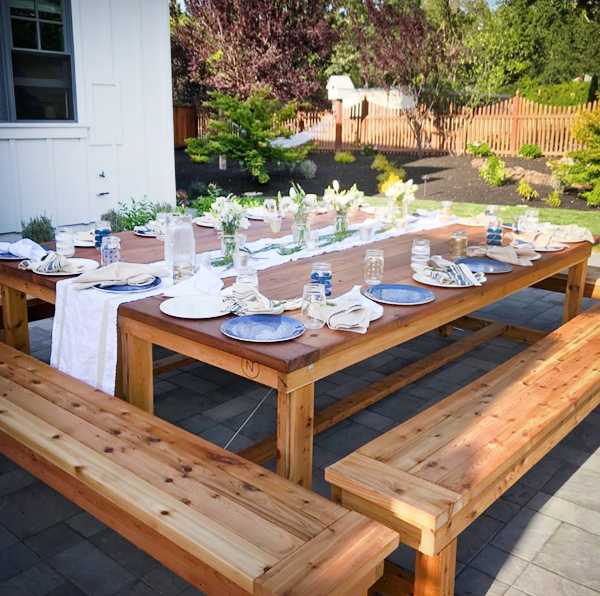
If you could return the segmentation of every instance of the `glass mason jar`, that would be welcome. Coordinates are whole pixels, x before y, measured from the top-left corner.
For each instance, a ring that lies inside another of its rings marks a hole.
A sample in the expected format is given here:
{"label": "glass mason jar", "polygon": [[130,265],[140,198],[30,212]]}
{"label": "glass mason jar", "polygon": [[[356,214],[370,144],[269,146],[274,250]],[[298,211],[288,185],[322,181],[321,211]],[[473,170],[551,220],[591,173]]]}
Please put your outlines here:
{"label": "glass mason jar", "polygon": [[537,231],[539,224],[539,211],[536,209],[527,209],[525,213],[525,228],[527,232],[535,233]]}
{"label": "glass mason jar", "polygon": [[55,237],[56,245],[56,251],[57,253],[66,257],[72,257],[75,253],[74,237],[71,229],[67,227],[59,227],[56,231]]}
{"label": "glass mason jar", "polygon": [[222,234],[221,239],[221,253],[223,258],[232,258],[236,250],[237,246],[237,240],[235,232],[234,234]]}
{"label": "glass mason jar", "polygon": [[384,270],[384,254],[382,250],[371,249],[366,251],[365,257],[364,276],[364,280],[367,285],[376,285],[382,283]]}
{"label": "glass mason jar", "polygon": [[95,240],[95,246],[99,251],[101,248],[102,240],[105,236],[109,236],[111,232],[111,225],[109,221],[103,220],[95,222],[94,226]]}
{"label": "glass mason jar", "polygon": [[236,279],[236,283],[247,285],[252,287],[258,290],[259,286],[257,270],[251,267],[243,267],[238,271]]}
{"label": "glass mason jar", "polygon": [[343,234],[347,233],[348,229],[349,222],[348,221],[348,217],[347,213],[336,213],[335,220],[335,234]]}
{"label": "glass mason jar", "polygon": [[121,239],[115,236],[106,236],[102,238],[101,250],[101,266],[106,266],[113,263],[120,262],[121,255],[121,251],[120,247]]}
{"label": "glass mason jar", "polygon": [[515,215],[513,222],[512,230],[514,234],[520,234],[526,232],[526,219],[525,215]]}
{"label": "glass mason jar", "polygon": [[447,222],[451,221],[452,215],[452,208],[453,206],[452,201],[444,200],[446,201],[441,201],[439,212],[438,211],[439,217],[440,222]]}
{"label": "glass mason jar", "polygon": [[452,232],[450,242],[450,254],[454,257],[461,258],[466,256],[466,252],[468,244],[468,239],[467,232],[463,230],[457,230]]}
{"label": "glass mason jar", "polygon": [[324,327],[326,320],[326,303],[325,290],[323,284],[308,284],[303,286],[301,319],[307,329],[318,329]]}
{"label": "glass mason jar", "polygon": [[278,216],[278,210],[277,203],[276,199],[266,199],[263,204],[264,214],[264,220],[267,221],[270,219]]}
{"label": "glass mason jar", "polygon": [[175,283],[183,281],[190,278],[194,275],[194,255],[188,254],[177,254],[174,256],[173,273],[173,279]]}
{"label": "glass mason jar", "polygon": [[485,226],[487,229],[487,224],[489,219],[494,217],[498,217],[499,208],[498,205],[487,205],[486,209],[485,210]]}
{"label": "glass mason jar", "polygon": [[292,225],[292,231],[294,243],[302,246],[306,245],[306,239],[309,232],[309,226],[308,222],[304,221],[295,221]]}
{"label": "glass mason jar", "polygon": [[324,288],[325,296],[331,296],[332,290],[332,285],[331,281],[332,277],[332,268],[330,263],[326,262],[315,262],[312,267],[311,278],[311,283],[322,285]]}
{"label": "glass mason jar", "polygon": [[417,239],[413,241],[411,252],[411,264],[422,264],[426,265],[430,258],[430,244],[429,240],[425,239]]}
{"label": "glass mason jar", "polygon": [[156,214],[156,220],[155,218],[156,223],[155,228],[156,238],[160,241],[164,242],[165,238],[167,222],[167,213],[160,212]]}
{"label": "glass mason jar", "polygon": [[188,217],[180,214],[175,214],[169,213],[167,216],[167,223],[165,236],[164,249],[166,268],[172,271],[173,267],[173,262],[175,254],[195,254],[195,243],[194,232],[191,221],[188,221]]}
{"label": "glass mason jar", "polygon": [[490,217],[487,222],[486,231],[486,244],[489,246],[502,246],[503,233],[502,226],[503,223],[501,218],[497,217]]}

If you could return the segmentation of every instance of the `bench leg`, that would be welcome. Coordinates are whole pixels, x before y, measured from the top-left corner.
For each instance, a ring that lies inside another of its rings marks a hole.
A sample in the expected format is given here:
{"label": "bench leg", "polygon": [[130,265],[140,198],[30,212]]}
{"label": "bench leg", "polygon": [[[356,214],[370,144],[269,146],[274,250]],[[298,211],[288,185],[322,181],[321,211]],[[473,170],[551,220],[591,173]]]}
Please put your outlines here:
{"label": "bench leg", "polygon": [[436,556],[427,556],[417,551],[416,556],[416,561],[414,591],[414,596],[453,596],[455,579],[456,565],[457,542],[456,539]]}
{"label": "bench leg", "polygon": [[582,304],[583,295],[585,287],[587,270],[587,260],[579,263],[569,268],[566,288],[562,322],[565,323],[569,321],[580,313]]}
{"label": "bench leg", "polygon": [[311,488],[314,426],[314,383],[288,393],[282,388],[278,393],[277,454],[277,473],[286,478],[309,489]]}
{"label": "bench leg", "polygon": [[22,292],[1,284],[2,312],[4,331],[4,342],[8,345],[18,350],[29,354],[30,350],[28,322],[26,294]]}
{"label": "bench leg", "polygon": [[152,414],[153,410],[153,368],[152,343],[134,336],[126,332],[122,332],[119,338],[121,344],[121,368],[117,376],[117,395],[124,398],[129,403]]}

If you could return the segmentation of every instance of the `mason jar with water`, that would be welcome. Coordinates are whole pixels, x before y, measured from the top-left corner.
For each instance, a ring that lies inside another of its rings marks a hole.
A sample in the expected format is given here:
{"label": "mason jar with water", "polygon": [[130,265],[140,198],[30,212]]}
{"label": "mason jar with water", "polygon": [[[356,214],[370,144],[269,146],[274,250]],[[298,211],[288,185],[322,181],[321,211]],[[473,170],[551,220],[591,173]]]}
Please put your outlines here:
{"label": "mason jar with water", "polygon": [[165,233],[164,258],[167,269],[172,272],[174,263],[174,256],[182,254],[195,255],[195,240],[190,214],[168,214],[167,223]]}

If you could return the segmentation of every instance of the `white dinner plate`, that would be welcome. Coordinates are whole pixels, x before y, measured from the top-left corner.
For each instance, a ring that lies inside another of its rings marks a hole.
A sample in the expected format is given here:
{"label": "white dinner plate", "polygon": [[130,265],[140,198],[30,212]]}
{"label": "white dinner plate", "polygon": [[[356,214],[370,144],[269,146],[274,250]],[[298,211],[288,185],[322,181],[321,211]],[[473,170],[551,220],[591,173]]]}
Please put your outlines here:
{"label": "white dinner plate", "polygon": [[74,241],[74,246],[78,248],[91,248],[95,247],[95,241]]}
{"label": "white dinner plate", "polygon": [[[466,288],[475,287],[475,284],[468,285],[450,284],[443,284],[436,279],[424,276],[418,273],[414,273],[412,277],[416,281],[423,284],[435,287],[456,289],[458,288],[462,289]],[[481,283],[482,283],[486,280],[482,278]]]}
{"label": "white dinner plate", "polygon": [[228,302],[223,296],[204,295],[195,295],[193,296],[182,296],[168,299],[162,302],[159,307],[163,313],[173,317],[187,319],[207,319],[221,317],[229,314],[229,309]]}
{"label": "white dinner plate", "polygon": [[78,275],[85,272],[94,270],[99,268],[100,264],[96,261],[91,259],[81,258],[69,258],[69,261],[74,264],[83,266],[81,270],[75,273],[71,272],[39,272],[35,271],[33,272],[39,275],[50,276],[63,276]]}
{"label": "white dinner plate", "polygon": [[246,217],[251,220],[264,221],[264,206],[258,207],[252,207],[247,210]]}
{"label": "white dinner plate", "polygon": [[199,216],[193,219],[194,223],[199,226],[204,227],[214,228],[215,224],[215,221],[213,217],[206,214],[201,215],[203,216]]}
{"label": "white dinner plate", "polygon": [[529,243],[525,242],[521,242],[517,241],[517,244],[511,244],[515,247],[523,246],[527,246],[531,248],[535,251],[539,253],[546,252],[556,252],[561,251],[569,247],[565,244],[561,243],[556,243],[555,245],[544,247],[546,248],[536,247]]}

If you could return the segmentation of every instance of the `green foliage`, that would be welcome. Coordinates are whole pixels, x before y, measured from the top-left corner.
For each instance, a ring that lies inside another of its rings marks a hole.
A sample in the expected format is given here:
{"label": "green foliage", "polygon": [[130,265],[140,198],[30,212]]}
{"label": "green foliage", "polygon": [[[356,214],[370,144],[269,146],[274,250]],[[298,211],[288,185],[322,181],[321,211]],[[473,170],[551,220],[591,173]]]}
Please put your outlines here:
{"label": "green foliage", "polygon": [[384,171],[392,167],[392,165],[386,157],[381,153],[377,153],[375,156],[373,161],[371,165],[371,169],[380,171]]}
{"label": "green foliage", "polygon": [[376,178],[378,181],[378,186],[379,192],[382,192],[382,188],[390,176],[395,176],[401,180],[406,180],[407,176],[406,170],[389,161],[382,153],[377,153],[371,165],[371,169],[380,171]]}
{"label": "green foliage", "polygon": [[186,212],[186,204],[182,204],[174,206],[168,202],[161,203],[157,203],[152,205],[152,220],[156,219],[156,213],[180,213],[182,214]]}
{"label": "green foliage", "polygon": [[208,122],[209,133],[203,138],[187,139],[187,152],[195,162],[205,162],[215,155],[222,154],[241,162],[246,170],[260,183],[266,183],[270,178],[266,169],[266,161],[295,162],[302,161],[313,148],[312,144],[286,149],[272,145],[272,141],[279,137],[288,138],[294,133],[284,126],[286,121],[294,117],[298,107],[293,101],[281,107],[277,100],[268,99],[269,88],[260,88],[244,100],[239,97],[217,92],[211,93],[212,99],[206,104],[216,116]]}
{"label": "green foliage", "polygon": [[480,177],[489,185],[494,187],[498,187],[502,185],[508,176],[505,168],[505,164],[497,155],[493,155],[488,157],[485,163],[479,170]]}
{"label": "green foliage", "polygon": [[538,144],[532,144],[524,143],[519,150],[518,155],[525,159],[532,160],[538,158],[542,156],[542,151]]}
{"label": "green foliage", "polygon": [[533,79],[526,77],[516,84],[521,96],[541,104],[559,106],[575,106],[587,103],[590,89],[590,84],[582,81],[568,81],[552,85],[541,85],[538,79]]}
{"label": "green foliage", "polygon": [[298,166],[298,170],[300,174],[304,179],[311,180],[316,177],[317,169],[317,164],[313,161],[309,159],[301,161]]}
{"label": "green foliage", "polygon": [[334,160],[339,163],[353,163],[356,159],[356,158],[351,152],[347,151],[338,151],[334,156]]}
{"label": "green foliage", "polygon": [[215,183],[210,183],[205,186],[203,192],[190,202],[190,207],[195,208],[199,214],[209,211],[210,208],[217,197],[227,195],[226,191],[217,184]]}
{"label": "green foliage", "polygon": [[480,142],[467,143],[467,152],[472,155],[476,157],[489,157],[495,155],[493,151],[485,141]]}
{"label": "green foliage", "polygon": [[149,202],[144,199],[136,202],[135,199],[131,198],[131,205],[127,205],[124,203],[119,203],[120,209],[120,213],[122,217],[123,226],[124,230],[131,231],[133,230],[135,226],[144,225],[153,219],[153,207]]}
{"label": "green foliage", "polygon": [[539,198],[539,193],[532,188],[525,180],[520,180],[517,191],[520,196],[526,201],[530,201]]}
{"label": "green foliage", "polygon": [[124,231],[124,225],[122,216],[116,209],[111,209],[101,215],[101,219],[110,222],[111,227],[111,231],[116,233]]}
{"label": "green foliage", "polygon": [[550,207],[560,207],[562,203],[559,192],[555,190],[546,197],[541,200]]}
{"label": "green foliage", "polygon": [[44,215],[32,218],[26,223],[22,221],[21,223],[22,227],[22,233],[21,231],[22,238],[27,238],[39,243],[52,241],[54,238],[54,231],[51,219]]}
{"label": "green foliage", "polygon": [[369,157],[377,155],[377,151],[374,145],[368,143],[362,146],[361,153],[363,155]]}

